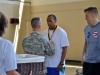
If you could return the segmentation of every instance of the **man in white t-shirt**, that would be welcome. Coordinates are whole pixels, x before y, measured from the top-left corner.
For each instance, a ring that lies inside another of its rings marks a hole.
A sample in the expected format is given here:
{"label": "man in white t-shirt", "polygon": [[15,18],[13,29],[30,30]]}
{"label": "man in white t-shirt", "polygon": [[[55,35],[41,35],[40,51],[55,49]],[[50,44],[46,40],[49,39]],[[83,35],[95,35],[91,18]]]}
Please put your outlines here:
{"label": "man in white t-shirt", "polygon": [[65,66],[64,68],[65,62],[65,58],[67,51],[67,46],[69,46],[69,41],[68,40],[67,33],[60,27],[56,25],[56,20],[57,22],[56,16],[52,14],[51,14],[49,15],[48,15],[47,19],[47,23],[49,28],[48,29],[44,31],[43,35],[47,38],[48,41],[50,41],[50,43],[54,43],[55,48],[56,52],[55,50],[55,55],[51,56],[47,56],[46,59],[47,73],[46,75],[65,75]]}

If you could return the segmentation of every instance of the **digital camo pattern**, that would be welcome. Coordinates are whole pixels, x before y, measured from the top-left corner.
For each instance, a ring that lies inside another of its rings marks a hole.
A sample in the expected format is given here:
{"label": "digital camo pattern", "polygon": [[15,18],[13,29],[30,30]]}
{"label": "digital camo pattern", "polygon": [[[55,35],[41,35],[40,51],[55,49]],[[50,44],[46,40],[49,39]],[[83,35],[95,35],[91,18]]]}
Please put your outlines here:
{"label": "digital camo pattern", "polygon": [[51,56],[55,54],[55,50],[54,46],[49,43],[49,41],[47,41],[44,37],[44,36],[37,32],[32,32],[30,35],[26,36],[23,40],[22,45],[24,52],[28,54],[32,54],[36,55],[45,56],[46,55]]}

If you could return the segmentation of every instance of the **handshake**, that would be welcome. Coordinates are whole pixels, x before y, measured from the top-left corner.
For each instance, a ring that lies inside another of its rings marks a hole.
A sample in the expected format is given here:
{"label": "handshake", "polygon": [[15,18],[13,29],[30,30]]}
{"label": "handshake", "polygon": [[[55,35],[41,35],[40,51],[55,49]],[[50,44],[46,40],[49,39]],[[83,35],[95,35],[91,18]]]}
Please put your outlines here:
{"label": "handshake", "polygon": [[51,41],[50,44],[55,45],[53,41]]}

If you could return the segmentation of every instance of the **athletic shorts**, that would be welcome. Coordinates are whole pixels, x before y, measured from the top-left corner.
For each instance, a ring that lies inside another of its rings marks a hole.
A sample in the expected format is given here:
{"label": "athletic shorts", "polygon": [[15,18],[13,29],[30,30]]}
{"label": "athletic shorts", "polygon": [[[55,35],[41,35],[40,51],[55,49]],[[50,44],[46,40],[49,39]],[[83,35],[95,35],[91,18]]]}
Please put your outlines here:
{"label": "athletic shorts", "polygon": [[65,67],[63,67],[61,71],[57,71],[57,68],[47,67],[47,74],[45,75],[65,75]]}
{"label": "athletic shorts", "polygon": [[83,75],[100,75],[100,63],[90,63],[84,62],[83,65]]}

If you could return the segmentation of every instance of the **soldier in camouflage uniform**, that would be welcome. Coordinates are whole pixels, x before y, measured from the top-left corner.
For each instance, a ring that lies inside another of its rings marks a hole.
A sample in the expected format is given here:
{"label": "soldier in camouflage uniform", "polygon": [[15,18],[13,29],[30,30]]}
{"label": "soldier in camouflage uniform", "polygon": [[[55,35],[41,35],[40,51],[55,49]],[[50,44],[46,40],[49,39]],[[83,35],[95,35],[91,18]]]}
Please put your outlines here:
{"label": "soldier in camouflage uniform", "polygon": [[[49,41],[48,41],[44,38],[45,37],[38,32],[40,32],[42,23],[40,18],[38,17],[34,17],[31,21],[31,25],[33,29],[33,32],[28,35],[23,39],[22,44],[23,49],[25,54],[32,54],[42,56],[51,56],[55,54],[55,52],[54,43],[51,43],[50,45]],[[46,68],[46,66],[44,69],[45,72]]]}

